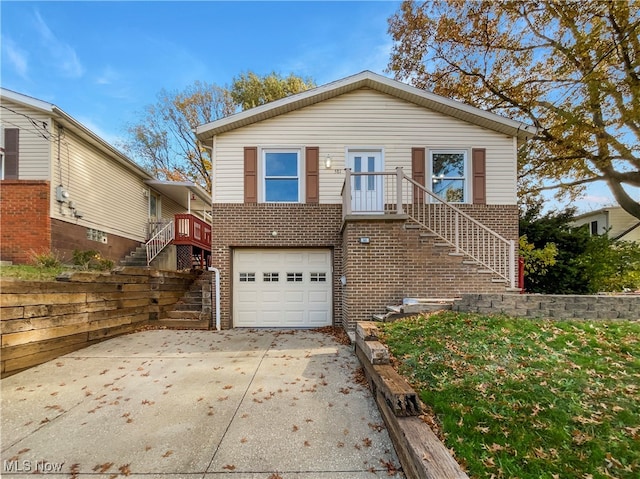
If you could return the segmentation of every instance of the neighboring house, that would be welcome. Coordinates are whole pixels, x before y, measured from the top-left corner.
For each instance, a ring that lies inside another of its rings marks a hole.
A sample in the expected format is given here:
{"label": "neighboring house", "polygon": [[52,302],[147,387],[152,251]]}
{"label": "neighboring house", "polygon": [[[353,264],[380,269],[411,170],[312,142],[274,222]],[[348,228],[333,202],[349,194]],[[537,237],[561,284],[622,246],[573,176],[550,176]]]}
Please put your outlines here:
{"label": "neighboring house", "polygon": [[311,327],[341,324],[347,329],[407,297],[452,298],[464,292],[498,292],[515,287],[518,214],[516,192],[517,144],[536,133],[533,128],[366,71],[359,74],[198,127],[196,136],[213,150],[213,236],[212,265],[221,271],[221,320],[223,327]]}
{"label": "neighboring house", "polygon": [[640,241],[640,220],[627,212],[619,206],[613,206],[600,209],[587,213],[576,216],[573,222],[575,226],[587,225],[591,234],[601,235],[606,234],[613,240]]}
{"label": "neighboring house", "polygon": [[169,244],[164,254],[155,259],[155,266],[171,269],[191,268],[193,260],[206,263],[210,255],[210,196],[204,189],[190,182],[170,182],[160,181],[55,105],[2,88],[0,92],[0,235],[0,259],[17,263],[29,263],[34,253],[53,252],[65,261],[70,261],[74,250],[98,250],[103,257],[116,262],[149,240],[160,229],[163,233],[149,244],[154,253]]}

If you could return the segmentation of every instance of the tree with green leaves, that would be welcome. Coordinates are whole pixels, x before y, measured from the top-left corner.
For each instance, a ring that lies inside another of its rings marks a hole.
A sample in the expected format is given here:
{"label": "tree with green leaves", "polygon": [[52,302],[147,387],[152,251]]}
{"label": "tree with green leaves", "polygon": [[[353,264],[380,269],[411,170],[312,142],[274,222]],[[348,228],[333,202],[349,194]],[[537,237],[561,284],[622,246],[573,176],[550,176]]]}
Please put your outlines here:
{"label": "tree with green leaves", "polygon": [[575,210],[571,209],[560,212],[552,212],[542,213],[542,202],[531,203],[521,211],[520,224],[520,254],[525,260],[525,291],[535,293],[572,294],[591,294],[604,291],[622,291],[626,289],[633,290],[640,288],[640,244],[636,242],[614,241],[606,235],[592,235],[586,225],[574,228],[573,223]]}
{"label": "tree with green leaves", "polygon": [[262,76],[252,72],[246,72],[234,78],[230,92],[234,102],[243,110],[252,108],[295,94],[302,92],[315,87],[314,81],[310,78],[302,78],[291,73],[286,78],[275,72]]}
{"label": "tree with green leaves", "polygon": [[640,204],[631,191],[640,185],[640,2],[621,0],[594,1],[552,0],[431,0],[423,3],[403,2],[398,12],[389,19],[389,31],[395,43],[389,66],[397,78],[411,81],[414,85],[510,118],[526,121],[539,128],[539,133],[520,150],[520,192],[527,193],[551,189],[575,198],[590,183],[605,182],[620,205],[633,216],[640,218]]}
{"label": "tree with green leaves", "polygon": [[160,90],[156,103],[146,106],[138,123],[127,126],[127,139],[119,146],[128,154],[159,178],[177,181],[189,180],[204,187],[207,191],[211,191],[211,161],[210,150],[198,142],[193,131],[197,126],[208,123],[235,113],[240,109],[245,109],[264,104],[289,95],[303,91],[314,86],[313,80],[304,79],[291,74],[286,78],[274,73],[262,76],[249,72],[234,79],[231,88],[223,88],[216,85],[197,81],[181,91]]}

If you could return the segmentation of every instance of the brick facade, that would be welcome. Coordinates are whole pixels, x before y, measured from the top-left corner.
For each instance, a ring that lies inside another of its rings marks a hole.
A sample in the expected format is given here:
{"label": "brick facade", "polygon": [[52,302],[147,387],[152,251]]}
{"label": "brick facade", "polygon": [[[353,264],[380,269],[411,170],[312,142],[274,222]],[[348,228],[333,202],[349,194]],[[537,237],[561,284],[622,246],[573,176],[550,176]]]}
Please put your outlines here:
{"label": "brick facade", "polygon": [[51,243],[51,222],[49,214],[50,186],[48,181],[28,180],[1,180],[0,188],[0,259],[20,264],[29,263],[33,253],[49,252]]}
{"label": "brick facade", "polygon": [[19,264],[31,263],[33,253],[54,252],[62,262],[71,262],[74,250],[97,250],[106,258],[116,262],[137,247],[140,243],[117,235],[107,234],[107,244],[87,239],[87,227],[50,218],[50,185],[48,181],[40,180],[2,180],[0,186],[0,259]]}
{"label": "brick facade", "polygon": [[[340,284],[340,274],[336,273],[342,270],[342,238],[340,232],[342,213],[342,205],[324,204],[233,204],[213,204],[212,241],[212,266],[221,269],[221,324],[224,329],[233,327],[232,316],[232,261],[234,248],[329,248],[333,253],[334,276],[333,281],[334,324],[342,324],[341,314],[342,294]],[[273,230],[277,232],[277,236],[272,235]]]}
{"label": "brick facade", "polygon": [[[453,298],[469,292],[505,292],[506,283],[495,283],[491,274],[478,272],[479,266],[464,261],[468,258],[449,254],[454,252],[453,248],[440,246],[441,240],[424,234],[425,230],[406,228],[412,224],[402,219],[391,220],[373,218],[347,222],[343,234],[343,273],[347,279],[343,294],[343,321],[346,329],[353,329],[357,321],[370,320],[372,314],[384,312],[385,305],[398,304],[406,297],[439,298]],[[518,241],[518,206],[474,205],[463,205],[462,209],[468,214],[506,238]],[[360,243],[362,237],[369,238],[369,243]]]}
{"label": "brick facade", "polygon": [[[221,270],[221,323],[223,328],[233,327],[232,310],[232,261],[234,248],[330,248],[333,253],[333,280],[334,324],[341,324],[347,329],[353,329],[356,321],[371,319],[371,314],[383,312],[386,305],[399,303],[405,297],[454,297],[466,292],[504,292],[506,284],[492,282],[492,276],[478,271],[477,265],[464,264],[464,257],[450,255],[451,248],[437,246],[438,240],[421,234],[425,231],[405,228],[406,218],[373,217],[346,222],[342,230],[342,206],[322,204],[213,204],[213,266]],[[463,210],[506,238],[518,240],[518,206],[464,205]],[[368,244],[359,242],[362,237],[370,238]],[[347,284],[342,285],[340,279],[344,275]]]}
{"label": "brick facade", "polygon": [[87,238],[87,227],[55,219],[51,219],[51,249],[56,252],[63,261],[69,262],[73,259],[73,250],[93,250],[97,251],[105,258],[117,262],[139,246],[140,242],[112,234],[107,234],[107,243],[91,240]]}

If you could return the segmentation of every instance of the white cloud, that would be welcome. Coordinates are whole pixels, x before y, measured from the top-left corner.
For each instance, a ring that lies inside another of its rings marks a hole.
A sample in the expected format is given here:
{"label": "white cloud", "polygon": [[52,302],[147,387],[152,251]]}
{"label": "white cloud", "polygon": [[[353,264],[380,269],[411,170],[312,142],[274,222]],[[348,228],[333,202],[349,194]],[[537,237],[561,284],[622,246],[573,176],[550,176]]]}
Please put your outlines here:
{"label": "white cloud", "polygon": [[27,79],[28,73],[28,54],[17,46],[11,38],[2,36],[2,48],[5,57],[13,66],[15,70],[22,78]]}
{"label": "white cloud", "polygon": [[111,85],[114,81],[118,80],[120,76],[114,69],[107,65],[100,74],[95,80],[97,84],[102,85]]}
{"label": "white cloud", "polygon": [[35,12],[36,22],[36,30],[40,35],[47,51],[48,51],[55,66],[64,76],[75,78],[81,77],[84,73],[84,68],[81,63],[74,48],[67,43],[59,39],[52,31],[46,23],[38,11]]}

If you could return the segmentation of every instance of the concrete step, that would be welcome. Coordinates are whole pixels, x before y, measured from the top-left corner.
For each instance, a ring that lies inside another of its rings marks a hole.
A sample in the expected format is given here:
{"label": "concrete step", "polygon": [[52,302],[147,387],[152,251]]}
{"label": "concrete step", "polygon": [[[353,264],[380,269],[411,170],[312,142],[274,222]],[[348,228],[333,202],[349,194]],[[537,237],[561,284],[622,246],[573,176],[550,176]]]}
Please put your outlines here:
{"label": "concrete step", "polygon": [[388,305],[386,308],[387,312],[400,313],[402,312],[401,306],[395,306]]}
{"label": "concrete step", "polygon": [[179,320],[199,320],[202,313],[200,310],[196,311],[177,311],[168,311],[167,314],[168,319]]}
{"label": "concrete step", "polygon": [[176,303],[172,309],[172,311],[176,311],[176,312],[180,311],[189,312],[196,311],[200,312],[202,309],[202,304],[182,303]]}
{"label": "concrete step", "polygon": [[157,321],[157,325],[169,328],[182,329],[190,329],[205,330],[209,329],[209,320],[183,320],[165,319],[161,319]]}

